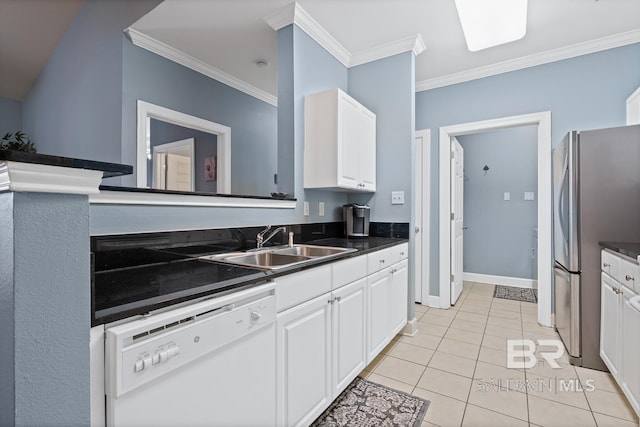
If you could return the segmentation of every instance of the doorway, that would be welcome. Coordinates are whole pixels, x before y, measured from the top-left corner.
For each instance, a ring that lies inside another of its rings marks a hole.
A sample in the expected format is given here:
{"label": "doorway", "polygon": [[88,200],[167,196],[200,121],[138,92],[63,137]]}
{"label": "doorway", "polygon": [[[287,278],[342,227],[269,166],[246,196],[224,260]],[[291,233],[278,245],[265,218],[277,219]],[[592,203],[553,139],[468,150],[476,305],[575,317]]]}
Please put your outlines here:
{"label": "doorway", "polygon": [[194,175],[195,169],[195,142],[194,137],[182,140],[153,146],[152,180],[153,188],[182,191],[195,191],[195,179]]}
{"label": "doorway", "polygon": [[439,303],[441,308],[449,308],[452,302],[451,281],[452,268],[451,245],[451,140],[457,136],[465,135],[513,127],[533,125],[537,125],[537,159],[539,171],[537,180],[538,204],[538,304],[538,322],[545,326],[552,326],[551,315],[551,286],[552,282],[551,269],[552,265],[551,238],[552,201],[551,186],[551,111],[542,112],[483,121],[441,127],[439,131]]}

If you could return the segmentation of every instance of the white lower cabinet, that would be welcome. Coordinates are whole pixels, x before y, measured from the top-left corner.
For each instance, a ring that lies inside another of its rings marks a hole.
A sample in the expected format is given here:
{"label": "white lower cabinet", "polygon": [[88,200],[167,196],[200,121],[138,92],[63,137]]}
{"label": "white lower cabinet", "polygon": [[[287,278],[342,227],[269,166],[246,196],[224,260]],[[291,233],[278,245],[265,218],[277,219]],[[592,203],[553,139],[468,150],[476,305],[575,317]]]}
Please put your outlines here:
{"label": "white lower cabinet", "polygon": [[333,394],[334,398],[366,367],[366,299],[365,295],[366,287],[366,277],[333,292],[334,298],[332,319],[333,323],[333,376]]}
{"label": "white lower cabinet", "polygon": [[640,349],[640,308],[638,303],[632,303],[631,298],[635,301],[638,297],[634,289],[636,278],[640,276],[640,268],[637,263],[615,255],[607,251],[602,251],[603,269],[601,280],[601,316],[600,355],[636,413],[640,415],[640,365],[637,360]]}
{"label": "white lower cabinet", "polygon": [[637,357],[640,353],[640,311],[637,306],[634,307],[630,302],[631,295],[627,295],[624,299],[622,310],[622,343],[621,347],[622,361],[622,389],[635,411],[640,415],[640,364]]}
{"label": "white lower cabinet", "polygon": [[389,301],[390,287],[390,275],[387,268],[368,277],[367,285],[368,301],[367,305],[368,309],[368,322],[369,326],[368,330],[367,359],[367,363],[371,362],[389,342],[390,328],[390,305]]}
{"label": "white lower cabinet", "polygon": [[[382,349],[386,346],[407,321],[408,276],[406,255],[408,246],[404,244],[380,252],[337,262],[328,274],[325,266],[300,272],[279,279],[276,295],[283,302],[278,304],[281,309],[277,316],[277,426],[305,426],[313,422]],[[315,294],[309,294],[311,288],[315,290]],[[321,289],[332,289],[329,293]]]}
{"label": "white lower cabinet", "polygon": [[403,329],[407,322],[408,302],[408,262],[406,259],[391,267],[390,296],[391,308],[390,312],[391,330],[391,339]]}
{"label": "white lower cabinet", "polygon": [[277,316],[277,395],[278,409],[277,413],[278,425],[294,426],[307,425],[315,419],[332,400],[331,375],[331,312],[330,294],[325,294],[312,300],[290,309]]}
{"label": "white lower cabinet", "polygon": [[606,274],[602,272],[601,285],[601,310],[600,355],[614,377],[619,377],[619,353],[620,305],[618,285],[613,279]]}
{"label": "white lower cabinet", "polygon": [[278,389],[279,425],[294,426],[307,425],[320,415],[329,404],[366,366],[365,339],[366,316],[365,278],[357,281],[279,314],[277,320],[277,337],[279,384]]}

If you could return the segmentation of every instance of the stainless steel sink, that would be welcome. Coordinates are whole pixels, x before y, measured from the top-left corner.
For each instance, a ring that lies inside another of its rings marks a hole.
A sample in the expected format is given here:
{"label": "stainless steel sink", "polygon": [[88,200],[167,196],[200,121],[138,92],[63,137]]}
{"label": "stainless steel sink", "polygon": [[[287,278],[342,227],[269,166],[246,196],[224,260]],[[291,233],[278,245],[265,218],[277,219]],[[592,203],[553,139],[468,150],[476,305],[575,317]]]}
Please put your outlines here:
{"label": "stainless steel sink", "polygon": [[255,249],[244,252],[236,252],[221,254],[204,256],[199,258],[206,260],[215,261],[235,265],[257,268],[267,270],[277,270],[282,268],[295,266],[311,262],[326,260],[340,256],[342,254],[352,252],[357,249],[353,249],[299,244],[291,247],[287,246],[283,246]]}
{"label": "stainless steel sink", "polygon": [[306,257],[322,257],[334,255],[343,253],[349,251],[349,249],[334,247],[330,247],[307,245],[295,245],[292,247],[288,247],[281,249],[274,250],[274,253],[292,255],[296,255]]}

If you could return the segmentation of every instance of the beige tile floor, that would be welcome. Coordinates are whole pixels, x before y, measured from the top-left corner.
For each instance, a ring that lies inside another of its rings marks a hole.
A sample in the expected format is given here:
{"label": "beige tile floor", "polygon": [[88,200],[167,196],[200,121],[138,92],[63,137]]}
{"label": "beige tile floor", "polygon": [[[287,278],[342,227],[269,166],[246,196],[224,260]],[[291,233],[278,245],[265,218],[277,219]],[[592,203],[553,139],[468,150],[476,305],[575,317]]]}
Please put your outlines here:
{"label": "beige tile floor", "polygon": [[638,419],[619,389],[609,374],[570,365],[565,354],[559,361],[560,367],[555,369],[542,358],[540,351],[551,351],[553,347],[538,347],[536,354],[538,361],[531,369],[507,368],[507,339],[559,339],[554,329],[537,325],[537,304],[493,298],[494,285],[466,282],[457,304],[448,311],[416,305],[419,330],[415,337],[399,336],[360,374],[367,379],[426,399],[431,402],[422,426],[570,426],[627,427],[638,426]]}

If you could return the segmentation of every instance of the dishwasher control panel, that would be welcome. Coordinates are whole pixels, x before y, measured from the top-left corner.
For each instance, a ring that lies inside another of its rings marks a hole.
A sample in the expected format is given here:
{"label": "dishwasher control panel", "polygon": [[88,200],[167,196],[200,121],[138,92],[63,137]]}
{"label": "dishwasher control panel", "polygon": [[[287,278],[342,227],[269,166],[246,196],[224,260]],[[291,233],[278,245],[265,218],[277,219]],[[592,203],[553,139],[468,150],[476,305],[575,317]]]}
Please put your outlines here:
{"label": "dishwasher control panel", "polygon": [[252,332],[274,323],[276,314],[275,305],[275,297],[272,293],[259,295],[254,298],[246,298],[228,302],[213,300],[197,304],[192,307],[186,307],[148,318],[117,326],[107,330],[106,362],[107,394],[113,397],[117,397],[181,366],[212,352],[219,351],[236,340],[249,339]]}

